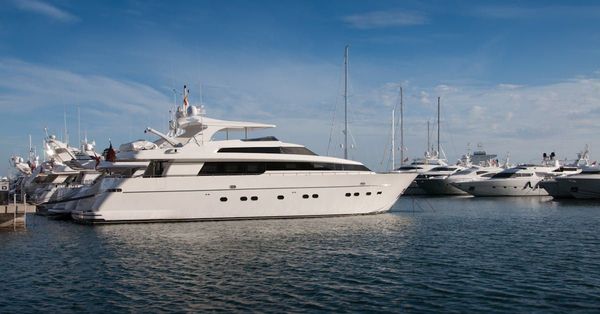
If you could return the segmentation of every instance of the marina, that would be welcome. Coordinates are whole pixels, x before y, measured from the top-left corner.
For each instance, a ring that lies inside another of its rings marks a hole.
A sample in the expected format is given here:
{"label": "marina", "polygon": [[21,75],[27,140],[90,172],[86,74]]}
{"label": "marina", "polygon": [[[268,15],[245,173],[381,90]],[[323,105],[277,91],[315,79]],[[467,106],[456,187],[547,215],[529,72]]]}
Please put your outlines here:
{"label": "marina", "polygon": [[4,313],[544,313],[600,313],[600,70],[600,4],[580,0],[541,2],[505,1],[376,1],[311,0],[135,1],[7,0],[0,5],[0,161],[0,311]]}

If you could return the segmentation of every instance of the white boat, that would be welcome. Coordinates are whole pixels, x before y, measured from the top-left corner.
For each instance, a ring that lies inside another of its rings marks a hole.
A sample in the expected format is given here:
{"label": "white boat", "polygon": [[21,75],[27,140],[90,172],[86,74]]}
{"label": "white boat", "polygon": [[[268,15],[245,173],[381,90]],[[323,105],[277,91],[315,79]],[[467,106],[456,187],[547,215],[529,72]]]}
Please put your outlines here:
{"label": "white boat", "polygon": [[[499,166],[497,160],[493,159],[498,155],[492,154],[488,154],[484,151],[480,150],[472,154],[470,152],[462,156],[459,160],[456,165],[452,166],[440,167],[434,168],[429,171],[422,174],[416,179],[417,184],[429,195],[468,195],[468,193],[455,187],[454,183],[485,180],[506,169],[505,167],[508,163],[508,158],[503,166]],[[474,155],[476,162],[471,161]]]}
{"label": "white boat", "polygon": [[389,210],[416,176],[414,173],[376,173],[369,170],[362,163],[339,158],[318,156],[303,146],[282,142],[272,137],[253,139],[210,141],[216,133],[244,129],[268,128],[272,125],[226,121],[191,115],[185,119],[194,120],[202,131],[187,142],[174,143],[174,147],[157,148],[119,153],[119,160],[147,161],[149,165],[143,174],[125,177],[108,175],[102,178],[99,194],[94,197],[92,207],[86,210],[78,209],[71,214],[76,221],[94,223],[152,221],[174,221],[326,216],[382,213]]}
{"label": "white boat", "polygon": [[560,167],[557,161],[554,166],[542,165],[521,165],[516,167],[510,168],[498,173],[486,180],[453,183],[454,186],[474,196],[547,196],[548,192],[539,186],[540,181],[546,177],[556,175],[556,171],[553,175],[552,172]]}

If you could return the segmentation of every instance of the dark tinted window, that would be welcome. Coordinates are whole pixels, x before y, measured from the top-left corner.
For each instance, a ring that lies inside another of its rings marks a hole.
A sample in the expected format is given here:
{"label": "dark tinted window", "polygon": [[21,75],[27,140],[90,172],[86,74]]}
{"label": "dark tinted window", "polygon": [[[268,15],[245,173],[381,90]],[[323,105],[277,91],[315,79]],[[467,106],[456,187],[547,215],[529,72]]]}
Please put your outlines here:
{"label": "dark tinted window", "polygon": [[260,174],[266,171],[329,171],[333,170],[344,171],[371,171],[363,165],[353,165],[345,164],[323,163],[298,162],[205,162],[198,175],[232,175],[255,174]]}
{"label": "dark tinted window", "polygon": [[491,177],[495,179],[502,178],[509,178],[511,177],[516,173],[512,172],[501,172],[496,174],[495,175]]}
{"label": "dark tinted window", "polygon": [[276,154],[280,153],[280,148],[278,147],[232,147],[230,148],[223,148],[219,149],[218,153],[271,153]]}
{"label": "dark tinted window", "polygon": [[146,169],[146,170],[143,176],[146,177],[162,177],[164,172],[167,161],[162,161],[154,160],[150,162],[150,163]]}
{"label": "dark tinted window", "polygon": [[449,167],[436,167],[430,170],[431,171],[453,171],[457,170],[457,168]]}
{"label": "dark tinted window", "polygon": [[318,155],[313,152],[305,147],[281,147],[281,153],[286,154],[306,155]]}
{"label": "dark tinted window", "polygon": [[217,151],[220,153],[257,153],[280,154],[284,154],[307,155],[316,155],[315,153],[304,147],[229,147],[227,148],[222,148]]}

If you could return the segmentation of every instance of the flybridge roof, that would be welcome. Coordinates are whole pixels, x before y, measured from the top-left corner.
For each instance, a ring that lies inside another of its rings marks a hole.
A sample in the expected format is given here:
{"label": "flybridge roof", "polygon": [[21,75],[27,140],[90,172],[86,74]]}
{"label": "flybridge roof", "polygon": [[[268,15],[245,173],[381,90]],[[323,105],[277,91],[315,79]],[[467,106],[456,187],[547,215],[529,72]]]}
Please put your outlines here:
{"label": "flybridge roof", "polygon": [[218,132],[223,131],[239,131],[243,130],[248,131],[277,127],[275,125],[251,122],[237,121],[231,121],[209,118],[197,115],[183,118],[179,121],[179,126],[186,131],[175,138],[183,144],[188,142],[195,136],[200,136],[203,140],[208,141]]}

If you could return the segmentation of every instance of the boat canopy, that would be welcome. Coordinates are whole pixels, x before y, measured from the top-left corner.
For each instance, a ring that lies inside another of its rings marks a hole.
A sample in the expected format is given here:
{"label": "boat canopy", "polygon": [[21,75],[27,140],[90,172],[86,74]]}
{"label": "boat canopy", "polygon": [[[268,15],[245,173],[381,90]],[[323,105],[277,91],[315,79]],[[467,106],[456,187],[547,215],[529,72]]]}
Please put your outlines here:
{"label": "boat canopy", "polygon": [[[276,125],[251,122],[239,121],[231,121],[208,118],[201,115],[196,115],[179,118],[178,125],[181,132],[174,137],[174,140],[178,142],[182,145],[186,144],[194,138],[199,141],[210,141],[216,133],[223,131],[227,132],[232,131],[250,131],[275,127]],[[163,144],[154,142],[159,145]]]}

